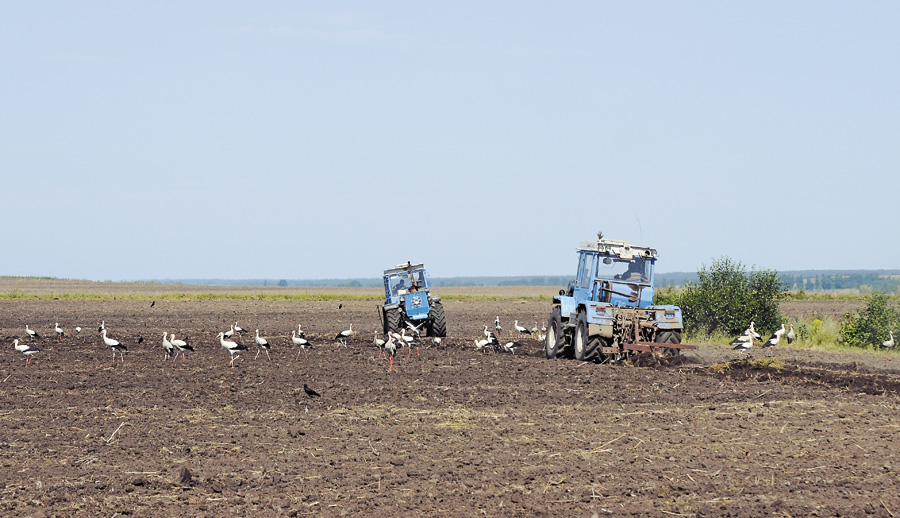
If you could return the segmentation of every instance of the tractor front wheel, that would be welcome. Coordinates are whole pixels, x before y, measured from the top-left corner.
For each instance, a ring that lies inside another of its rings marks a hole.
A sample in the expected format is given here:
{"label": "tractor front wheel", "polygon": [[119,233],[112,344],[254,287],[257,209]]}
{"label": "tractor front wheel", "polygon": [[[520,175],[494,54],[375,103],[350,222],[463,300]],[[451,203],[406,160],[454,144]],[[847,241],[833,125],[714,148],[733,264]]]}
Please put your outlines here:
{"label": "tractor front wheel", "polygon": [[576,360],[583,361],[587,358],[588,352],[587,350],[589,337],[588,336],[588,327],[585,314],[582,310],[576,317],[576,325],[573,343],[574,355]]}
{"label": "tractor front wheel", "polygon": [[556,359],[563,339],[562,332],[562,327],[560,310],[559,306],[555,306],[552,310],[551,315],[548,321],[547,332],[545,339],[545,351],[547,359]]}
{"label": "tractor front wheel", "polygon": [[434,303],[430,311],[429,317],[430,323],[430,336],[437,337],[446,337],[447,324],[442,304],[438,303]]}

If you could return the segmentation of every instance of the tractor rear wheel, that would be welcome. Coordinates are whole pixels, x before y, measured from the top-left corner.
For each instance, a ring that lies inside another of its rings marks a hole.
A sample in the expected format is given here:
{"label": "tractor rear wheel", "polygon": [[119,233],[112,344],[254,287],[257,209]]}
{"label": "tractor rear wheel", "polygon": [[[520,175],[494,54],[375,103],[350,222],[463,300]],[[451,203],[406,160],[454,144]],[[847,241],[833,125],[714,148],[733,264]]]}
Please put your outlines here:
{"label": "tractor rear wheel", "polygon": [[429,313],[430,326],[429,335],[435,337],[446,337],[446,330],[447,324],[442,304],[438,303],[434,303]]}
{"label": "tractor rear wheel", "polygon": [[[657,343],[672,344],[681,344],[681,333],[677,330],[666,331],[661,331],[657,334],[656,341]],[[681,348],[665,348],[662,356],[671,357],[681,356]]]}
{"label": "tractor rear wheel", "polygon": [[559,306],[555,306],[551,311],[551,315],[548,321],[547,332],[545,339],[545,351],[547,359],[556,359],[562,340],[562,328],[560,310]]}
{"label": "tractor rear wheel", "polygon": [[573,340],[574,355],[576,360],[583,361],[588,357],[588,328],[585,313],[582,311],[577,314],[575,333]]}
{"label": "tractor rear wheel", "polygon": [[384,318],[385,326],[385,333],[393,332],[398,333],[400,332],[401,322],[401,313],[399,308],[393,308],[385,310],[385,320]]}
{"label": "tractor rear wheel", "polygon": [[675,330],[673,331],[660,331],[657,336],[656,340],[658,343],[681,344],[681,336],[679,331]]}

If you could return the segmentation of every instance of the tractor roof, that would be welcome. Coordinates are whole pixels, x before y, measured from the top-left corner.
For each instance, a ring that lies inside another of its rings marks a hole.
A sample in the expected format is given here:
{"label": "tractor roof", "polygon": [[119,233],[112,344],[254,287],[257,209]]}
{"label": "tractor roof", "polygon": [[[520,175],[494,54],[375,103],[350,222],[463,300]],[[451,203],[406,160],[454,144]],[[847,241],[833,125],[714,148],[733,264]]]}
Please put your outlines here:
{"label": "tractor roof", "polygon": [[633,246],[630,242],[603,238],[596,241],[590,242],[582,242],[577,249],[579,251],[587,251],[596,252],[601,254],[615,256],[622,259],[626,259],[630,260],[637,256],[648,258],[657,258],[658,254],[657,250],[649,247]]}
{"label": "tractor roof", "polygon": [[409,263],[407,264],[399,264],[392,268],[385,270],[384,273],[385,276],[390,275],[404,273],[408,273],[410,266],[414,272],[425,268],[423,263]]}

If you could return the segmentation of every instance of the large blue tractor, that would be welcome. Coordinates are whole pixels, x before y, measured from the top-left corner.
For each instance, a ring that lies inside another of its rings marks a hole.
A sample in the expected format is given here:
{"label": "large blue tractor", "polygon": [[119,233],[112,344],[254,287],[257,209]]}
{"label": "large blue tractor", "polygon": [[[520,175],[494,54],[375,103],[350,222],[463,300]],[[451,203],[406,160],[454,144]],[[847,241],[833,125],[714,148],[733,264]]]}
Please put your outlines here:
{"label": "large blue tractor", "polygon": [[420,334],[441,337],[446,336],[446,320],[440,298],[431,294],[429,281],[423,264],[414,264],[407,262],[384,271],[384,279],[385,300],[381,310],[381,314],[384,332],[399,332],[403,329],[416,328]]}
{"label": "large blue tractor", "polygon": [[572,356],[579,360],[595,359],[613,361],[626,358],[633,354],[661,353],[677,357],[681,349],[694,347],[680,344],[683,326],[681,310],[675,305],[653,305],[655,266],[658,254],[656,249],[632,245],[628,242],[603,238],[600,232],[597,241],[584,243],[577,248],[578,264],[574,280],[554,297],[545,340],[546,357],[552,359],[560,355]]}

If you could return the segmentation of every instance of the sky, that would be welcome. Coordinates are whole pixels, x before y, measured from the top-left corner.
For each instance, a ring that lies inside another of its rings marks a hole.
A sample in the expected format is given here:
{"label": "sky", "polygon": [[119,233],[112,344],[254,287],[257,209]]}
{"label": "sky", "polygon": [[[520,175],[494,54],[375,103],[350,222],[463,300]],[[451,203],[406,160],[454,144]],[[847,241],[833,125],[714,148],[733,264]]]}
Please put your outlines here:
{"label": "sky", "polygon": [[194,1],[190,2],[0,2],[0,176],[7,248],[0,261],[0,275],[109,280],[216,278],[306,279],[379,277],[383,269],[408,260],[425,263],[433,277],[575,274],[577,244],[604,235],[659,249],[658,272],[694,271],[725,255],[753,268],[779,269],[900,269],[897,192],[900,185],[900,2],[775,1],[395,2]]}

